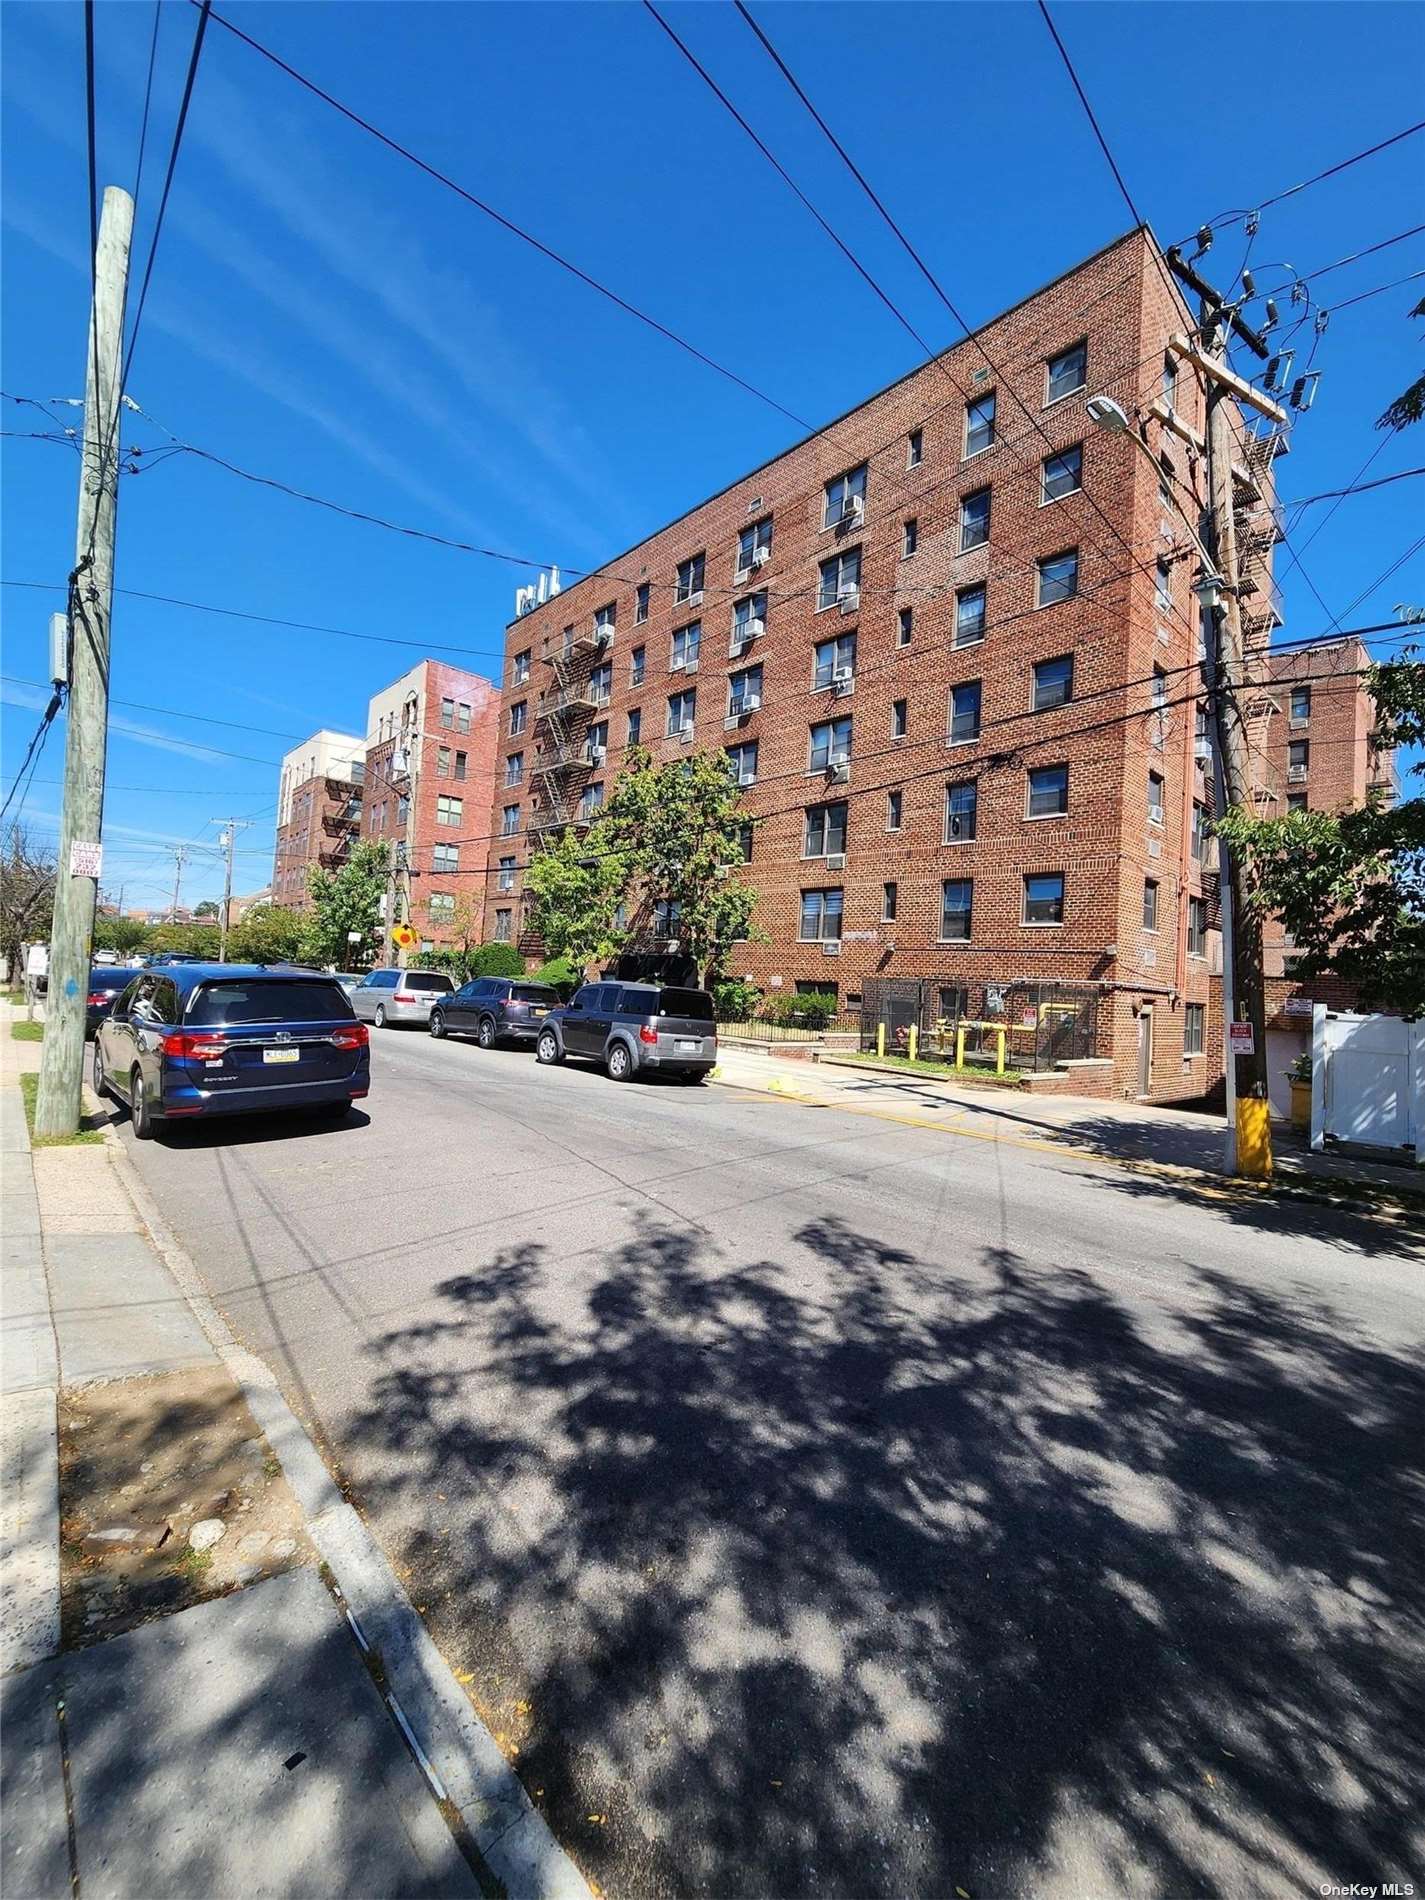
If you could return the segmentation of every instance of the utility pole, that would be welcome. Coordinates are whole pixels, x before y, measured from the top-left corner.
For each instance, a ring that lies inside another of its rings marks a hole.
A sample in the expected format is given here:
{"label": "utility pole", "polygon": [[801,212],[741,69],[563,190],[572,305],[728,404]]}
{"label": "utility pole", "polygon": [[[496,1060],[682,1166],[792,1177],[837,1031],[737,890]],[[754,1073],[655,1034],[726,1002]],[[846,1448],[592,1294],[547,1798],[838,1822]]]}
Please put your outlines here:
{"label": "utility pole", "polygon": [[225,962],[228,936],[233,877],[235,837],[240,830],[248,828],[251,821],[241,821],[234,817],[223,820],[209,821],[224,827],[218,842],[226,848],[225,884],[220,921],[220,943],[219,962]]}
{"label": "utility pole", "polygon": [[174,847],[175,867],[175,878],[169,916],[170,923],[175,922],[179,903],[182,870],[188,854],[185,846]]}
{"label": "utility pole", "polygon": [[69,688],[64,779],[43,1046],[35,1115],[35,1134],[60,1137],[77,1131],[81,1110],[87,997],[100,860],[106,755],[114,553],[118,477],[122,347],[134,201],[121,187],[105,188],[94,266],[94,289],[88,339],[81,477],[78,500],[75,569],[69,597]]}

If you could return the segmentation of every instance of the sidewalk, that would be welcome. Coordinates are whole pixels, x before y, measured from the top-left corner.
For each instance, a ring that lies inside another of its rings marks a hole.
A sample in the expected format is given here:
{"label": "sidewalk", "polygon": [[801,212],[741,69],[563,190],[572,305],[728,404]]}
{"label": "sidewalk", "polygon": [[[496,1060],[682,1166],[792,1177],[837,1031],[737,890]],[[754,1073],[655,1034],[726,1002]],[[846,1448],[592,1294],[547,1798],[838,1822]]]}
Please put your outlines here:
{"label": "sidewalk", "polygon": [[[882,1070],[831,1057],[810,1061],[724,1047],[720,1052],[717,1080],[726,1085],[921,1123],[959,1136],[1082,1153],[1111,1163],[1152,1166],[1218,1176],[1224,1173],[1225,1133],[1221,1117],[1132,1103],[1022,1092],[1011,1088],[973,1087],[915,1073]],[[1300,1133],[1279,1123],[1273,1125],[1274,1161],[1279,1182],[1331,1191],[1380,1191],[1425,1201],[1425,1170],[1331,1153],[1313,1154]]]}
{"label": "sidewalk", "polygon": [[312,1900],[358,1894],[473,1898],[495,1880],[511,1900],[588,1900],[588,1887],[554,1840],[438,1652],[361,1519],[346,1505],[268,1371],[235,1344],[112,1135],[97,1143],[31,1149],[17,1077],[38,1065],[40,1045],[10,1039],[10,1007],[0,1005],[0,1385],[3,1389],[3,1515],[0,1519],[0,1809],[0,1888],[28,1900],[132,1900],[240,1892]]}

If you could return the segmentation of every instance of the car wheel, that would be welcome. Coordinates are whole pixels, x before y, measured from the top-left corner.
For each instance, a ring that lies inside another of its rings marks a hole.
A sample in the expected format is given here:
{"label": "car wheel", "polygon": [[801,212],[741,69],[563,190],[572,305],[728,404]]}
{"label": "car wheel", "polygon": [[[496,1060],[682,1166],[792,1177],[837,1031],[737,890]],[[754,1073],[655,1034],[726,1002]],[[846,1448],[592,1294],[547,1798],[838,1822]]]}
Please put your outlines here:
{"label": "car wheel", "polygon": [[94,1094],[102,1102],[109,1098],[109,1088],[101,1049],[96,1038],[94,1046],[92,1064],[92,1086]]}
{"label": "car wheel", "polygon": [[633,1071],[633,1063],[627,1046],[621,1042],[614,1042],[606,1054],[606,1070],[610,1078],[618,1082],[625,1082],[631,1079]]}
{"label": "car wheel", "polygon": [[551,1031],[546,1030],[539,1036],[536,1046],[537,1062],[546,1065],[555,1065],[563,1059],[557,1036]]}
{"label": "car wheel", "polygon": [[379,1029],[386,1028],[386,1014],[384,1006],[378,1006],[375,1012],[374,1019],[374,1026]]}
{"label": "car wheel", "polygon": [[678,1079],[683,1084],[687,1086],[698,1086],[703,1084],[706,1078],[704,1073],[700,1071],[689,1071],[681,1074]]}
{"label": "car wheel", "polygon": [[130,1108],[133,1131],[136,1140],[151,1140],[155,1132],[154,1118],[147,1089],[141,1072],[137,1067],[132,1071],[130,1087]]}
{"label": "car wheel", "polygon": [[445,1019],[442,1011],[435,1009],[431,1014],[428,1026],[430,1035],[435,1039],[442,1039],[445,1035]]}
{"label": "car wheel", "polygon": [[485,1050],[490,1050],[495,1046],[497,1038],[495,1025],[492,1019],[488,1017],[482,1017],[477,1027],[477,1040],[479,1047]]}

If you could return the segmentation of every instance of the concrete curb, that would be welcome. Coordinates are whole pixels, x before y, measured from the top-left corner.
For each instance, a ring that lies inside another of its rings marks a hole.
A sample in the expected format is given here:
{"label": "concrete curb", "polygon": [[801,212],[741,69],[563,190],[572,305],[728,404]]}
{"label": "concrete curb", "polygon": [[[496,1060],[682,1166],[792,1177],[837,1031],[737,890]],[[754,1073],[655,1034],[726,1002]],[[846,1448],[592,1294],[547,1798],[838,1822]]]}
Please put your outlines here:
{"label": "concrete curb", "polygon": [[310,1436],[287,1404],[270,1369],[236,1340],[204,1287],[196,1266],[164,1219],[115,1132],[103,1131],[117,1173],[161,1259],[266,1435],[307,1520],[306,1527],[348,1609],[357,1642],[380,1663],[392,1712],[439,1799],[450,1802],[486,1867],[511,1900],[593,1900],[584,1878],[554,1837],[437,1648],[376,1541],[356,1511],[345,1502]]}

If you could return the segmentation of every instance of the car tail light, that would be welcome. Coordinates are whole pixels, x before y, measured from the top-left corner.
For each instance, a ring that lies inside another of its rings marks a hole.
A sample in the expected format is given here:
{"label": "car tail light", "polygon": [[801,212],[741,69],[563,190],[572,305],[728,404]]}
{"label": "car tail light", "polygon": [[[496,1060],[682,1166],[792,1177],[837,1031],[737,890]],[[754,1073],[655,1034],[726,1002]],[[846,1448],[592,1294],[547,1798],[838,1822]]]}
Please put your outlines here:
{"label": "car tail light", "polygon": [[410,1003],[415,1002],[417,998],[415,993],[398,989],[394,992],[393,1001],[400,1003]]}
{"label": "car tail light", "polygon": [[358,1049],[369,1045],[369,1030],[365,1024],[358,1022],[349,1027],[334,1031],[331,1038],[333,1046],[339,1049]]}
{"label": "car tail light", "polygon": [[102,990],[98,990],[89,993],[86,1000],[87,1007],[93,1008],[102,1006],[106,1002],[112,1000],[112,993]]}
{"label": "car tail light", "polygon": [[647,1025],[641,1025],[638,1032],[640,1041],[649,1044],[657,1044],[658,1034],[655,1029]]}
{"label": "car tail light", "polygon": [[220,1057],[227,1052],[226,1039],[208,1033],[174,1032],[163,1037],[162,1046],[163,1054],[181,1058],[209,1058]]}

